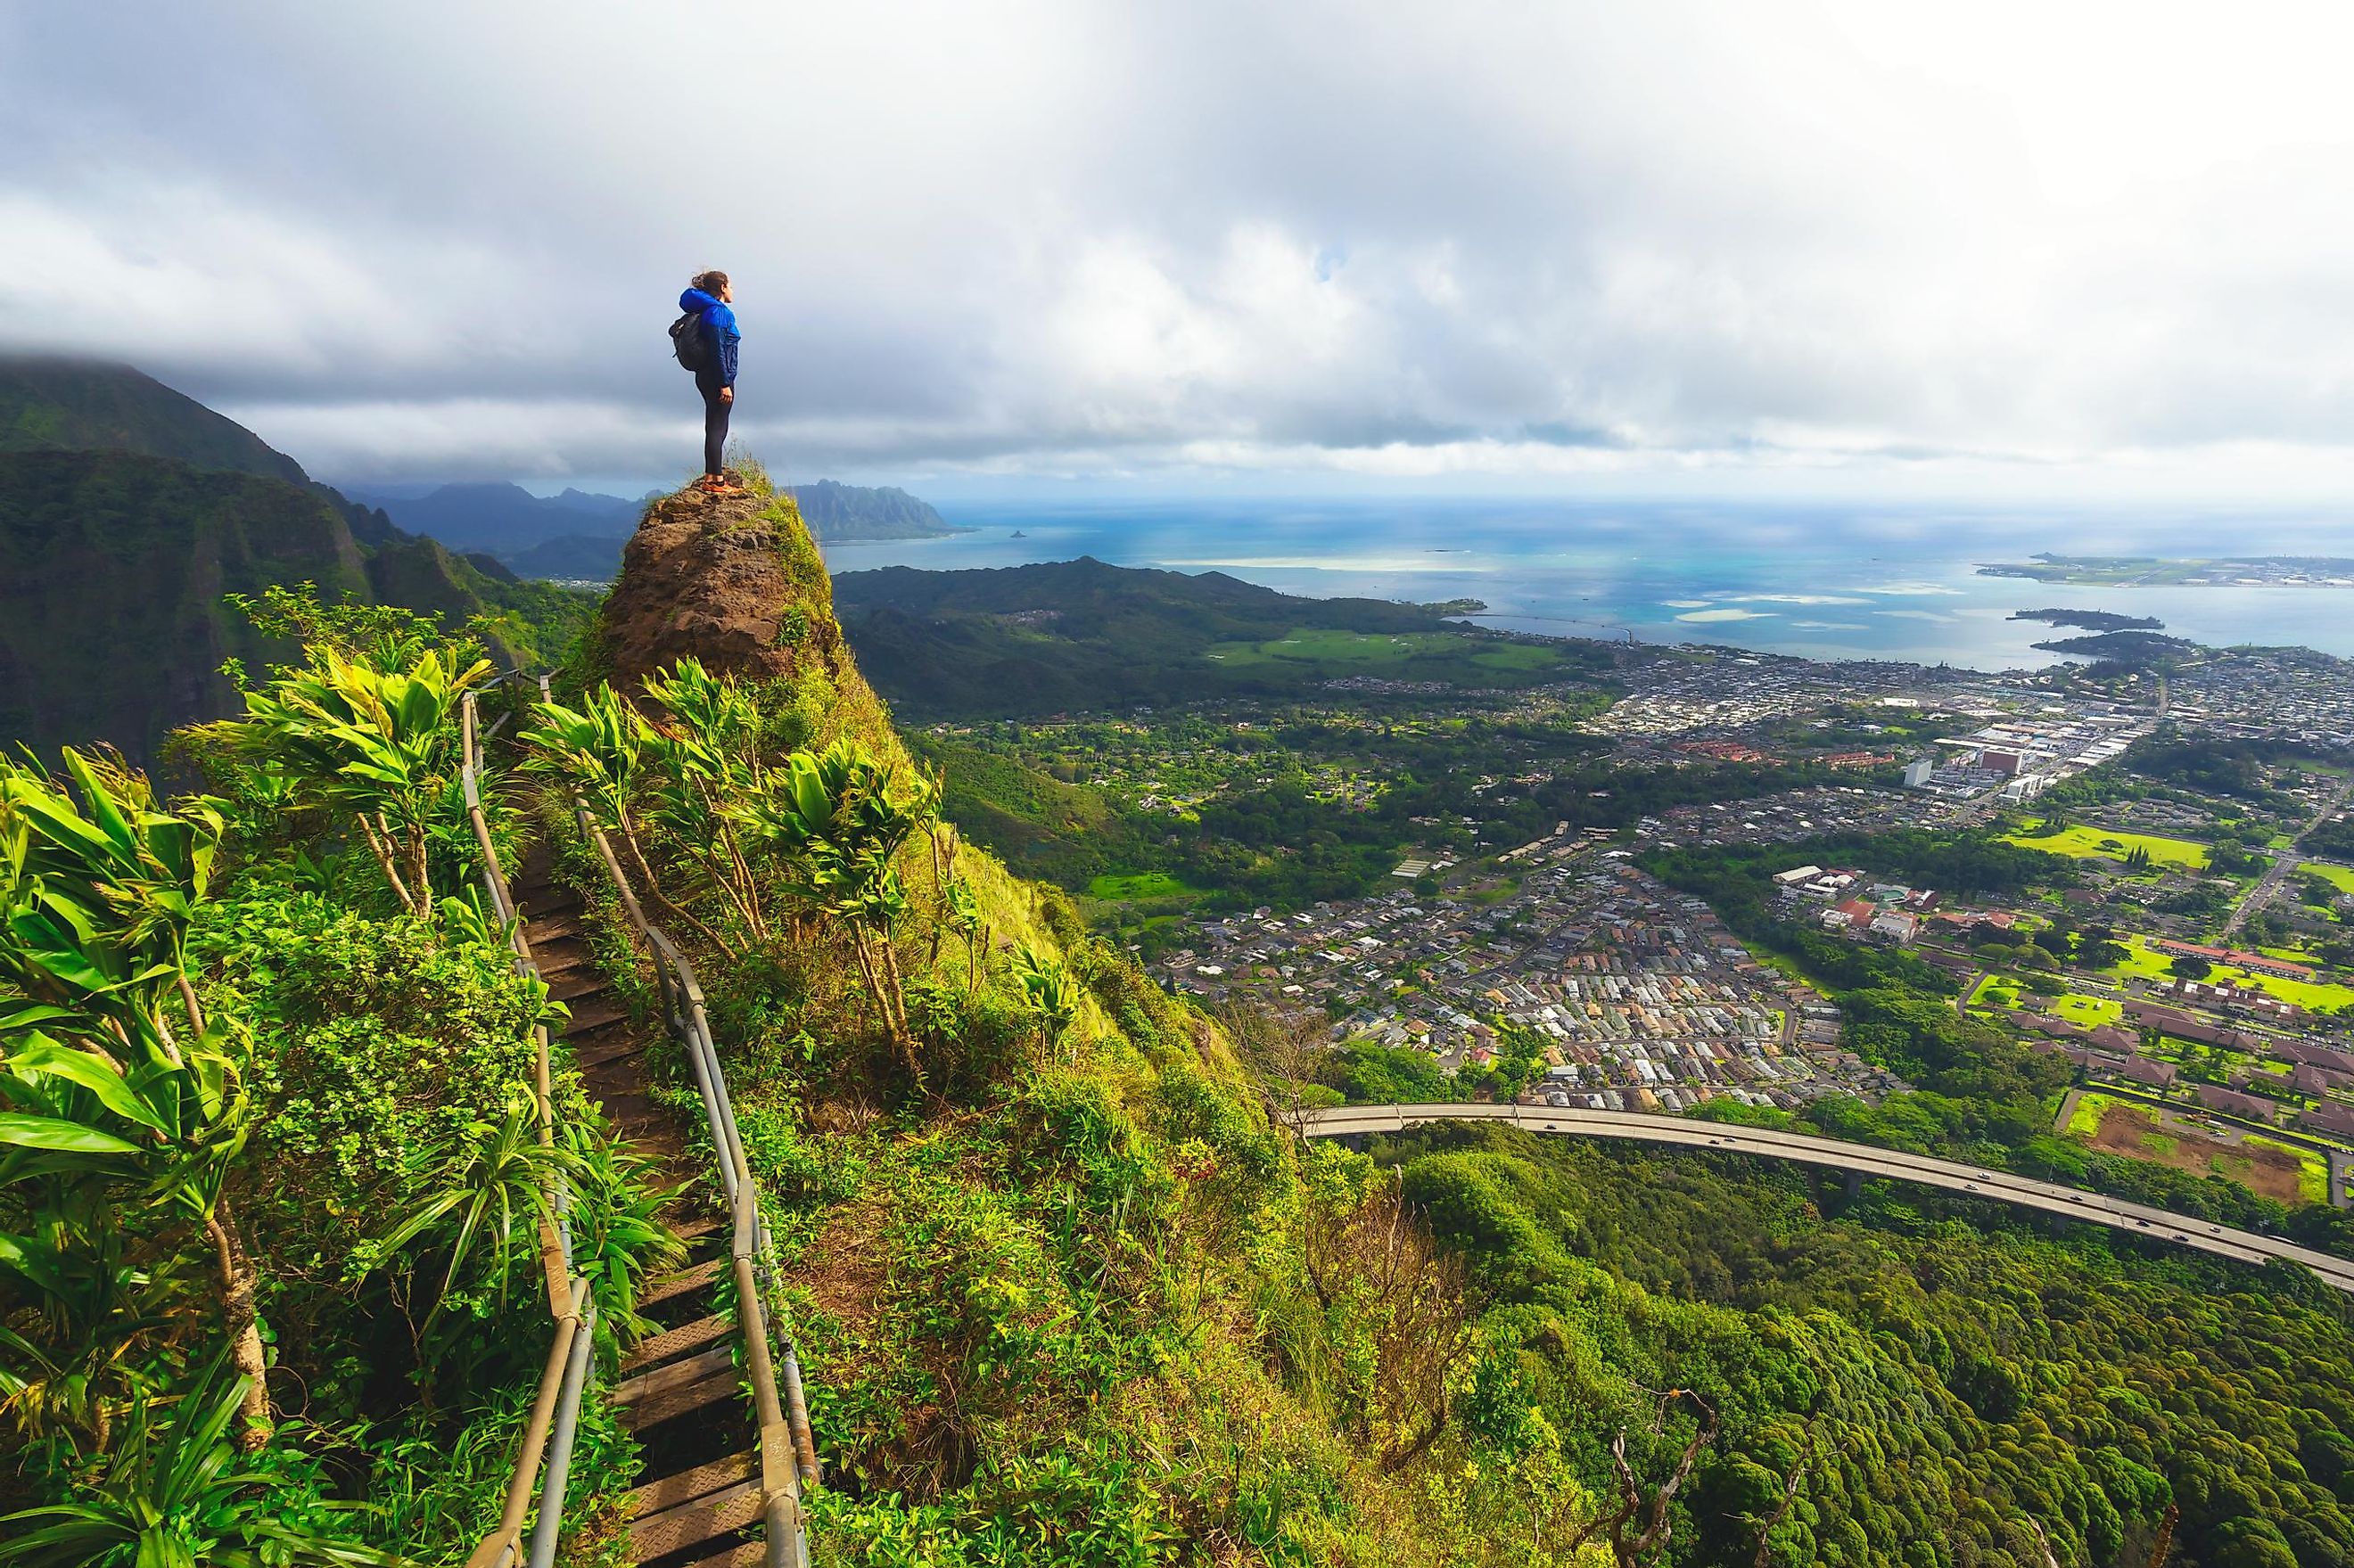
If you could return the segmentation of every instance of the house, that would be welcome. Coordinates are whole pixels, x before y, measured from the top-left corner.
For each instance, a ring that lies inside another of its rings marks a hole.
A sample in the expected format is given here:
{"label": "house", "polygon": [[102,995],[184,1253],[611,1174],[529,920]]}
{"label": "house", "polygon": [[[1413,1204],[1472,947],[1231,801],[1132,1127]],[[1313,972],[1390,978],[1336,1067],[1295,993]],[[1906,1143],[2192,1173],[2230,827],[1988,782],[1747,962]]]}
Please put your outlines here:
{"label": "house", "polygon": [[2261,1097],[2210,1084],[2200,1084],[2194,1089],[2194,1098],[2204,1108],[2269,1124],[2274,1120],[2275,1103]]}
{"label": "house", "polygon": [[2121,1075],[2130,1083],[2163,1089],[2172,1087],[2177,1081],[2178,1072],[2175,1065],[2141,1056],[2134,1056],[2126,1061],[2120,1068]]}
{"label": "house", "polygon": [[2327,1096],[2332,1089],[2354,1083],[2345,1073],[2310,1065],[2298,1065],[2287,1075],[2287,1083],[2296,1092],[2318,1097]]}
{"label": "house", "polygon": [[2093,1030],[2089,1036],[2090,1043],[2101,1050],[2121,1054],[2131,1054],[2138,1048],[2138,1035],[2115,1025],[2103,1025]]}
{"label": "house", "polygon": [[2342,1138],[2354,1138],[2354,1107],[2332,1103],[2300,1112],[2296,1119],[2300,1128]]}

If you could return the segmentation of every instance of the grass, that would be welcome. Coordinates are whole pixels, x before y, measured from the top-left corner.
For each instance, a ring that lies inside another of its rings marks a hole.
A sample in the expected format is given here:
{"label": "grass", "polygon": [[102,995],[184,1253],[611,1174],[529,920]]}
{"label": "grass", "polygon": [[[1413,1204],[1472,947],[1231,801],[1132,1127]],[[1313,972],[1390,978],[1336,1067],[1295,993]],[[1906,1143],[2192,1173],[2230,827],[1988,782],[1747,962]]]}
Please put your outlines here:
{"label": "grass", "polygon": [[1562,662],[1554,650],[1535,644],[1490,641],[1452,632],[1382,634],[1328,629],[1301,629],[1272,641],[1219,643],[1208,649],[1204,656],[1227,669],[1306,664],[1344,672],[1413,673],[1426,672],[1437,679],[1448,666],[1459,673],[1479,671],[1529,674],[1553,670]]}
{"label": "grass", "polygon": [[1093,877],[1087,886],[1087,896],[1105,901],[1136,901],[1188,895],[1200,892],[1171,874],[1157,871],[1133,874],[1108,874]]}
{"label": "grass", "polygon": [[2112,1107],[2131,1104],[2115,1097],[2088,1091],[2080,1097],[2065,1129],[2066,1134],[2089,1139],[2097,1132],[2103,1115]]}
{"label": "grass", "polygon": [[[2276,998],[2310,1010],[2343,1008],[2354,1003],[2354,988],[2328,981],[2302,981],[2248,971],[2231,965],[2216,964],[2207,978],[2210,981],[2230,980],[2253,987]],[[2120,977],[2142,977],[2159,980],[2173,979],[2169,958],[2149,948],[2147,938],[2137,935],[2122,943],[2128,955],[2126,962],[2106,972]]]}
{"label": "grass", "polygon": [[2088,1028],[2121,1022],[2124,1015],[2121,1004],[2115,1001],[2071,992],[2043,1001],[2044,1011]]}
{"label": "grass", "polygon": [[2207,846],[2190,841],[2076,825],[2046,837],[2024,830],[2007,836],[2007,842],[2073,858],[2104,858],[2121,862],[2137,846],[2148,852],[2154,868],[2170,866],[2191,870],[2204,870],[2209,863]]}
{"label": "grass", "polygon": [[2318,877],[2328,882],[2342,893],[2354,894],[2354,869],[2310,862],[2301,863],[2298,868],[2299,874]]}

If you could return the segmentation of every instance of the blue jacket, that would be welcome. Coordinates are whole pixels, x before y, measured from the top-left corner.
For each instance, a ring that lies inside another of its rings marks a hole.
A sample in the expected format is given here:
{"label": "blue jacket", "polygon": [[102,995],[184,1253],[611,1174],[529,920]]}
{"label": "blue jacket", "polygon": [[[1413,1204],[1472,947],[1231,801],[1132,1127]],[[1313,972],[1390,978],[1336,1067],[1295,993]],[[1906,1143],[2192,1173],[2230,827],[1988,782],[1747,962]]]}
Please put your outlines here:
{"label": "blue jacket", "polygon": [[733,309],[701,289],[689,288],[680,296],[679,308],[683,313],[698,313],[712,350],[710,364],[717,372],[721,386],[733,387],[737,376],[739,334]]}

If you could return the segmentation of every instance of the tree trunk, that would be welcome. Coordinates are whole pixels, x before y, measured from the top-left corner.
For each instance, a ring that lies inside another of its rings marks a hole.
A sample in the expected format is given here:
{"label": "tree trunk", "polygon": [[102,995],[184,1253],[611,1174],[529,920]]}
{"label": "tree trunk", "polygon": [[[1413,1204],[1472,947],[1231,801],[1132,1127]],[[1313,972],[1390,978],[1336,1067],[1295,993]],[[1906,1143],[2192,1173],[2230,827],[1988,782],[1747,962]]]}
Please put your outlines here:
{"label": "tree trunk", "polygon": [[248,1380],[242,1404],[242,1416],[236,1440],[241,1452],[253,1453],[266,1444],[273,1431],[266,1380],[266,1354],[259,1333],[255,1298],[259,1278],[239,1232],[230,1198],[223,1193],[206,1222],[216,1245],[225,1331],[230,1342],[232,1361],[239,1374]]}
{"label": "tree trunk", "polygon": [[394,861],[389,843],[379,833],[366,813],[357,813],[357,821],[384,875],[407,911],[415,913],[415,903]]}
{"label": "tree trunk", "polygon": [[663,892],[627,820],[620,824],[621,839],[643,885],[647,897],[664,914],[694,928],[723,956],[732,959],[737,956],[735,950],[708,925],[671,901]]}

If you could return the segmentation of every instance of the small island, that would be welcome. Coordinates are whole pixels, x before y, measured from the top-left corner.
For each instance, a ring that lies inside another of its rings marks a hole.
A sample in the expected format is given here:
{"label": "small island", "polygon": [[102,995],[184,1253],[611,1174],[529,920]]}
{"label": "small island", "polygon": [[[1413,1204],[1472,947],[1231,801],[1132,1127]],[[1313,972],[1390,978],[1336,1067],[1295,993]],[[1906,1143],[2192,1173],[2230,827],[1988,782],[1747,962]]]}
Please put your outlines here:
{"label": "small island", "polygon": [[2056,627],[2072,627],[2096,632],[2132,630],[2162,630],[2165,623],[2156,617],[2137,617],[2100,610],[2052,608],[2016,610],[2009,620],[2041,621]]}

